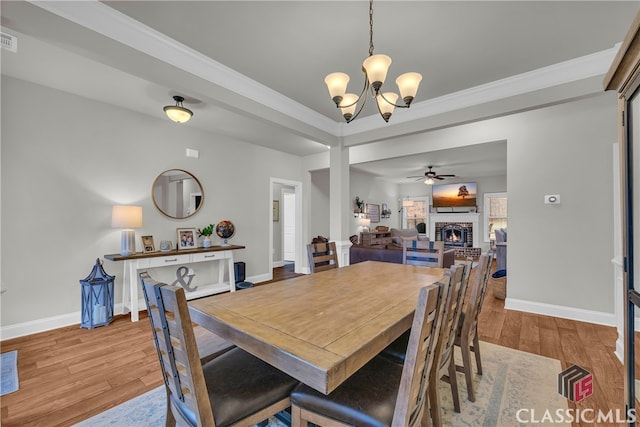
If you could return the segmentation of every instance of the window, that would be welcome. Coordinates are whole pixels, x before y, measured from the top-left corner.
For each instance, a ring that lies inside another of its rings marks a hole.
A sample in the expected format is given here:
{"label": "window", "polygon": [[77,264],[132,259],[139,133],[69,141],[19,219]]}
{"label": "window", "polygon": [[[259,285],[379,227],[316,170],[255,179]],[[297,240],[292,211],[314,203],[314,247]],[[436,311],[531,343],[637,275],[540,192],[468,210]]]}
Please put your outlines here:
{"label": "window", "polygon": [[495,230],[501,228],[507,228],[507,193],[484,193],[484,241],[489,242],[495,239]]}
{"label": "window", "polygon": [[402,199],[405,201],[409,200],[413,202],[413,206],[407,206],[402,208],[402,228],[416,228],[417,225],[422,223],[425,224],[424,231],[420,229],[418,230],[422,233],[427,233],[428,228],[429,197],[415,197]]}

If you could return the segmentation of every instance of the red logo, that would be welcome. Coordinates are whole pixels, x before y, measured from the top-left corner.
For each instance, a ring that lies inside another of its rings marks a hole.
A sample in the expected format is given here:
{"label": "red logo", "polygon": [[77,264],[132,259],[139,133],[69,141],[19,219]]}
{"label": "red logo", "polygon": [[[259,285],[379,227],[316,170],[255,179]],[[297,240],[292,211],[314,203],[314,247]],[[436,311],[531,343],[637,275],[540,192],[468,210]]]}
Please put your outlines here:
{"label": "red logo", "polygon": [[558,392],[568,399],[574,402],[578,402],[590,396],[593,392],[593,378],[592,374],[583,368],[577,365],[574,365],[561,372],[558,376]]}

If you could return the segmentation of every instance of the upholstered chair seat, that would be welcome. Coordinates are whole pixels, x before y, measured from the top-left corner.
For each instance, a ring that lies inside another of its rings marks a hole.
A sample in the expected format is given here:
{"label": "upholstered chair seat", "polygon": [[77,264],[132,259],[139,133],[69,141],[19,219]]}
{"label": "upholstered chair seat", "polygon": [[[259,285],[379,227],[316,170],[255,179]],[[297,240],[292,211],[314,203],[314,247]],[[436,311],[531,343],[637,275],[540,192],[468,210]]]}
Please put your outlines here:
{"label": "upholstered chair seat", "polygon": [[361,427],[391,427],[395,408],[403,367],[380,357],[376,357],[335,390],[327,396],[303,384],[298,385],[291,394],[291,403],[305,409],[348,424]]}
{"label": "upholstered chair seat", "polygon": [[298,382],[270,365],[241,349],[235,348],[217,357],[203,366],[203,371],[208,394],[215,420],[217,426],[227,426],[244,419],[279,401],[290,392]]}

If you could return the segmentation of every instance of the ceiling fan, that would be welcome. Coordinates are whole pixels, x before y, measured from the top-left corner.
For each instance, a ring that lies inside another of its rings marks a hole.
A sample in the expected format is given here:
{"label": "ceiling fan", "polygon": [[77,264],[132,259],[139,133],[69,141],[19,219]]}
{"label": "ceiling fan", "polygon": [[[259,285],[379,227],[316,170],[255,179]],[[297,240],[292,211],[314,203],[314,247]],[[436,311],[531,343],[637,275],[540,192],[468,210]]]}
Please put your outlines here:
{"label": "ceiling fan", "polygon": [[417,180],[424,179],[425,179],[425,184],[428,184],[433,183],[433,179],[442,180],[446,178],[451,178],[456,176],[452,174],[438,174],[432,170],[433,166],[428,166],[428,171],[424,173],[424,176],[411,176],[406,178],[417,178]]}

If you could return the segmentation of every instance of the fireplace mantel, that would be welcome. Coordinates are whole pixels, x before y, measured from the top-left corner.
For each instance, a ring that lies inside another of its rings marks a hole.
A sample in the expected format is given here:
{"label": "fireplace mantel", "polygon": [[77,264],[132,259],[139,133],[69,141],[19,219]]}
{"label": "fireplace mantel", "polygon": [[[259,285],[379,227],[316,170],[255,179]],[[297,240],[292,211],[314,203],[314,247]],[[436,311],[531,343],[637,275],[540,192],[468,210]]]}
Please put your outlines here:
{"label": "fireplace mantel", "polygon": [[468,222],[473,223],[473,231],[472,235],[474,247],[480,247],[482,241],[480,237],[479,219],[480,213],[475,212],[471,213],[430,213],[429,220],[429,238],[436,241],[435,230],[436,223],[441,222],[447,223]]}

